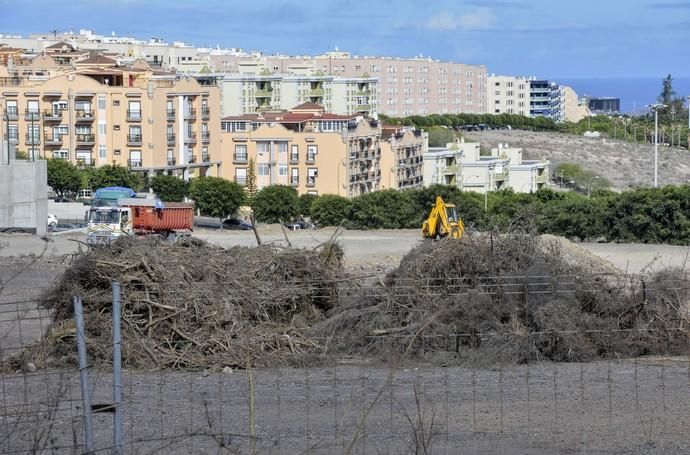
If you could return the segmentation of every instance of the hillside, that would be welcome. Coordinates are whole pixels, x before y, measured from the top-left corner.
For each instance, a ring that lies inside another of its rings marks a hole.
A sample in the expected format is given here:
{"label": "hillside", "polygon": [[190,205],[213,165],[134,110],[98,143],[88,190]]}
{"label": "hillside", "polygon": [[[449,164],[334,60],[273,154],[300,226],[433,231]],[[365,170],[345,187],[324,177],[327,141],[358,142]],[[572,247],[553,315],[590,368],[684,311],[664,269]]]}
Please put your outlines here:
{"label": "hillside", "polygon": [[[507,143],[524,149],[524,157],[528,159],[538,159],[543,157],[552,161],[552,170],[559,164],[565,162],[575,163],[609,180],[615,189],[622,190],[643,186],[651,186],[653,182],[654,145],[634,144],[606,139],[592,139],[559,133],[522,131],[495,130],[469,133],[467,139],[481,142],[483,146],[494,147],[499,143]],[[684,149],[659,146],[659,185],[688,183],[690,179],[690,153]]]}

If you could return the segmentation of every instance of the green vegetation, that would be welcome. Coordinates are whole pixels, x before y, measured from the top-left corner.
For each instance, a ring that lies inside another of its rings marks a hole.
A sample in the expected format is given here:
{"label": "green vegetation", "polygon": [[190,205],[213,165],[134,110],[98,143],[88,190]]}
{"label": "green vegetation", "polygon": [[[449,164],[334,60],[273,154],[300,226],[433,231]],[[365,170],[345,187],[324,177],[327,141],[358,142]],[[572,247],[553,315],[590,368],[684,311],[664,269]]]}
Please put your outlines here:
{"label": "green vegetation", "polygon": [[157,175],[150,179],[150,185],[157,197],[163,201],[174,202],[183,202],[189,191],[189,184],[179,177],[167,175]]}
{"label": "green vegetation", "polygon": [[302,216],[308,216],[311,210],[311,206],[313,202],[318,196],[311,194],[303,194],[299,196],[298,207],[298,214]]}
{"label": "green vegetation", "polygon": [[68,161],[56,159],[51,159],[47,161],[47,168],[48,184],[59,197],[63,197],[69,193],[75,193],[80,190],[80,185],[82,181],[79,169]]}
{"label": "green vegetation", "polygon": [[466,126],[485,125],[492,127],[505,127],[510,126],[517,129],[525,129],[541,131],[554,131],[558,129],[557,125],[553,120],[542,117],[532,118],[515,114],[501,114],[497,115],[489,114],[433,114],[426,116],[412,116],[400,118],[392,117],[381,115],[382,120],[385,124],[396,125],[404,125],[415,126],[421,128],[427,128],[443,126],[453,128],[461,128]]}
{"label": "green vegetation", "polygon": [[92,189],[114,186],[119,186],[131,188],[137,191],[141,190],[144,185],[142,177],[125,167],[117,165],[105,165],[95,169],[90,176],[90,185]]}
{"label": "green vegetation", "polygon": [[236,183],[217,177],[200,177],[192,180],[189,189],[190,196],[195,202],[202,215],[219,218],[223,218],[231,215],[235,213],[245,200],[245,196],[244,189]]}
{"label": "green vegetation", "polygon": [[271,223],[286,222],[294,218],[299,213],[299,200],[297,192],[294,188],[282,185],[272,185],[262,189],[253,197],[253,204],[254,214],[257,221]]}
{"label": "green vegetation", "polygon": [[446,127],[439,126],[435,126],[428,129],[428,142],[429,147],[445,147],[448,143],[452,143],[458,136],[453,130]]}
{"label": "green vegetation", "polygon": [[349,200],[333,195],[319,196],[311,206],[311,219],[321,226],[342,224],[350,229],[407,228],[421,228],[422,220],[428,215],[436,195],[441,195],[445,201],[455,203],[459,213],[466,225],[473,225],[480,231],[547,233],[582,239],[605,238],[610,241],[686,244],[690,241],[690,185],[672,186],[656,189],[646,188],[617,194],[601,190],[593,190],[590,197],[579,193],[545,190],[528,194],[505,191],[490,193],[486,199],[486,211],[484,207],[484,195],[460,191],[455,187],[436,185],[428,188],[398,192],[392,190],[370,193]]}
{"label": "green vegetation", "polygon": [[582,169],[582,167],[577,164],[571,163],[561,163],[555,169],[554,174],[558,182],[562,184],[569,184],[581,189],[586,193],[593,190],[609,188],[611,187],[610,182],[606,179],[597,175],[594,172]]}

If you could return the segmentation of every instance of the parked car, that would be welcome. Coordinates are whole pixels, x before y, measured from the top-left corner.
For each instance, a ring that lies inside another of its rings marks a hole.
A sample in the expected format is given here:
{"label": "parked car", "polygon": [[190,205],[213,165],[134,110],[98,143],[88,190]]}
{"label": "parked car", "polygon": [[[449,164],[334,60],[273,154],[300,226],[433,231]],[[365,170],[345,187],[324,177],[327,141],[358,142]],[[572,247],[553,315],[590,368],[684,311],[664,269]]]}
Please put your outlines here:
{"label": "parked car", "polygon": [[230,218],[223,221],[222,225],[224,229],[235,230],[251,230],[253,225],[243,220],[235,218]]}
{"label": "parked car", "polygon": [[47,217],[47,224],[50,229],[54,229],[57,227],[58,223],[58,219],[55,214],[48,214]]}

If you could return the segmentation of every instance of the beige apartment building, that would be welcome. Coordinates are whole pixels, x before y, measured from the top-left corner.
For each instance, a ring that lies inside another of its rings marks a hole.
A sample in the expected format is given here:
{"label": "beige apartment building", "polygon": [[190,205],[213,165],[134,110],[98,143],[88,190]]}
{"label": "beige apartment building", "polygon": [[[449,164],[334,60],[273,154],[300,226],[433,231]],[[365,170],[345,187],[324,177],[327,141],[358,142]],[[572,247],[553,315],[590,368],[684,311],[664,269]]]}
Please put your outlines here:
{"label": "beige apartment building", "polygon": [[487,113],[496,114],[515,114],[519,115],[530,116],[530,83],[528,79],[522,77],[510,76],[502,76],[490,75],[487,79]]}
{"label": "beige apartment building", "polygon": [[428,150],[428,133],[408,126],[383,126],[382,131],[381,149],[383,156],[393,156],[393,166],[387,170],[386,183],[385,188],[406,189],[418,188],[423,186],[423,156]]}
{"label": "beige apartment building", "polygon": [[335,194],[351,197],[389,187],[385,173],[394,166],[393,154],[381,145],[381,128],[376,120],[358,115],[343,116],[324,112],[322,106],[306,104],[289,111],[271,112],[224,117],[222,121],[223,141],[223,157],[222,176],[245,185],[250,161],[254,163],[258,188],[276,184],[294,186],[300,194]]}
{"label": "beige apartment building", "polygon": [[101,55],[92,55],[69,66],[53,67],[54,57],[40,56],[35,59],[52,59],[46,66],[54,75],[20,74],[18,70],[11,74],[7,66],[0,66],[0,107],[4,115],[0,123],[2,139],[18,150],[35,157],[65,159],[82,166],[98,166],[108,164],[119,164],[141,172],[163,172],[187,178],[207,174],[213,167],[218,173],[220,142],[220,93],[217,87],[202,86],[191,77],[179,78],[173,73],[152,70],[146,62],[140,61],[131,66],[118,66],[114,60]]}

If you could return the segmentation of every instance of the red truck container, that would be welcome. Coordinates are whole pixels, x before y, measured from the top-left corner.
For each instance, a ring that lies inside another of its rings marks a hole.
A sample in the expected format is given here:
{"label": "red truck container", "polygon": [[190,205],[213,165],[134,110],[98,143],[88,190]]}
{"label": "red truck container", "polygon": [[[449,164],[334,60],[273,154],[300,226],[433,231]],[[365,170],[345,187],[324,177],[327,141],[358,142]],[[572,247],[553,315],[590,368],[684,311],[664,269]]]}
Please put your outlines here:
{"label": "red truck container", "polygon": [[161,234],[166,235],[172,233],[182,234],[185,233],[189,234],[193,230],[194,214],[194,206],[190,204],[166,202],[162,208],[158,208],[149,200],[119,200],[119,206],[130,208],[132,219],[132,228],[135,234],[139,235],[152,234]]}

